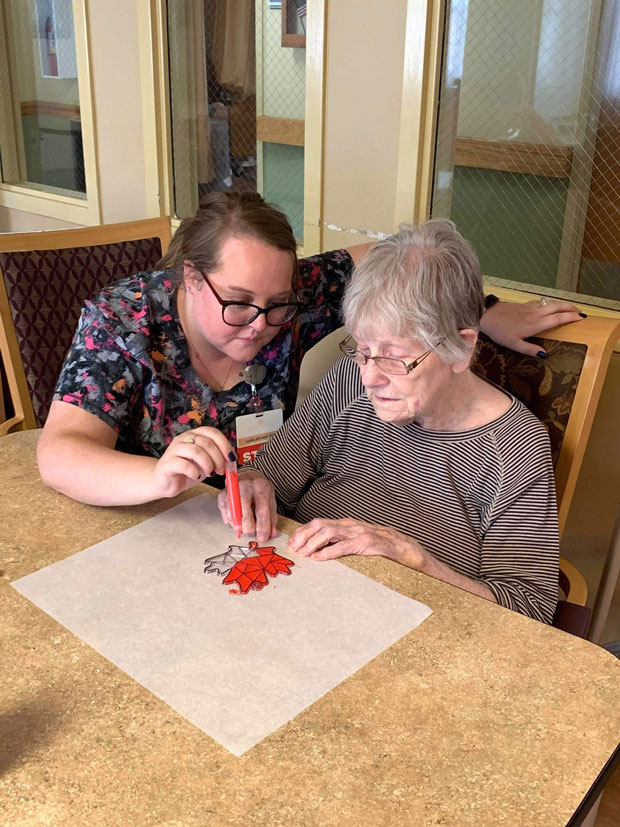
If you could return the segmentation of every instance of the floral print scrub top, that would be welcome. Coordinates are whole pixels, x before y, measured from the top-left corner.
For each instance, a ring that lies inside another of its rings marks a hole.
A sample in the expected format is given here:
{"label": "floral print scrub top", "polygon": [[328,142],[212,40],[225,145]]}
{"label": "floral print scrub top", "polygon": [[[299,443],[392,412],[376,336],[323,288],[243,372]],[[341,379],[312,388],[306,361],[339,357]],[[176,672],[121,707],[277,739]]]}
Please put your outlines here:
{"label": "floral print scrub top", "polygon": [[[97,417],[118,432],[117,448],[130,453],[160,457],[175,436],[191,428],[202,426],[217,427],[235,444],[235,417],[250,412],[251,387],[243,380],[229,390],[215,392],[198,377],[191,363],[187,342],[179,322],[176,300],[176,279],[174,271],[155,271],[133,275],[109,285],[94,299],[84,303],[76,333],[66,357],[53,398],[76,405]],[[342,324],[340,307],[344,290],[353,268],[352,259],[345,250],[322,254],[299,262],[301,300],[307,305],[295,318],[281,327],[274,339],[260,351],[251,363],[265,365],[266,378],[257,389],[265,410],[282,407],[285,417],[292,413],[297,394],[301,361],[307,350]]]}

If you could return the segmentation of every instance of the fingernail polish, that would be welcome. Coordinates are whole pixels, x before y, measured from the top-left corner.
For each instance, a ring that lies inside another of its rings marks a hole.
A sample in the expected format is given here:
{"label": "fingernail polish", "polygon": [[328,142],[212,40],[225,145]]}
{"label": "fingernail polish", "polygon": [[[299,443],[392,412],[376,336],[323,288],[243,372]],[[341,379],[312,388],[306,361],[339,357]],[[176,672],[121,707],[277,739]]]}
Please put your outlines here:
{"label": "fingernail polish", "polygon": [[234,452],[232,451],[231,450],[228,454],[228,458],[231,462],[234,461],[235,461],[236,457]]}
{"label": "fingernail polish", "polygon": [[587,314],[582,312],[579,312],[579,316],[583,318],[587,318]]}
{"label": "fingernail polish", "polygon": [[541,359],[546,359],[547,357],[547,353],[543,351],[539,351],[537,354],[537,357]]}

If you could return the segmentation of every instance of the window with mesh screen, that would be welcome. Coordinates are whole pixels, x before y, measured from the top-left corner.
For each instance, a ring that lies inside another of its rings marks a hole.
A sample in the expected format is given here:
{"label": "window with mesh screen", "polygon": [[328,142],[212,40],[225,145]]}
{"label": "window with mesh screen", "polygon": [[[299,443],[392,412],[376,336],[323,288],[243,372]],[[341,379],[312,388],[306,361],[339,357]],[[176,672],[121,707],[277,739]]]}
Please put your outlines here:
{"label": "window with mesh screen", "polygon": [[0,5],[0,178],[2,182],[79,197],[86,193],[72,0],[5,0]]}
{"label": "window with mesh screen", "polygon": [[534,292],[539,289],[620,310],[620,0],[448,0],[446,7],[440,97],[431,215],[450,217],[475,247],[489,281]]}
{"label": "window with mesh screen", "polygon": [[202,197],[213,190],[257,191],[287,214],[298,239],[302,240],[304,175],[303,125],[305,100],[305,3],[284,0],[280,3],[265,0],[167,0],[174,211],[181,219],[194,213]]}

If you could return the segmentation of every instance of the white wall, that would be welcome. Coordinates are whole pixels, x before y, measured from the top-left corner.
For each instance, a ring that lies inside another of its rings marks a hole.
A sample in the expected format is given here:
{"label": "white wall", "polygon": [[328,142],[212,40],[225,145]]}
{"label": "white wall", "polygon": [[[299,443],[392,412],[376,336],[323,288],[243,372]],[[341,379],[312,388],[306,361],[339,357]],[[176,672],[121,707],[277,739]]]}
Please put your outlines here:
{"label": "white wall", "polygon": [[0,206],[0,233],[17,232],[31,232],[45,230],[61,229],[79,226],[71,223],[33,213],[11,209]]}
{"label": "white wall", "polygon": [[88,5],[93,84],[93,98],[95,102],[95,123],[103,224],[149,217],[146,212],[145,173],[137,16],[137,3],[124,0],[90,0]]}
{"label": "white wall", "polygon": [[[393,231],[396,198],[407,2],[403,0],[339,0],[328,4],[324,182],[324,223],[344,227],[386,232]],[[368,239],[328,229],[323,234],[324,249],[359,243]]]}

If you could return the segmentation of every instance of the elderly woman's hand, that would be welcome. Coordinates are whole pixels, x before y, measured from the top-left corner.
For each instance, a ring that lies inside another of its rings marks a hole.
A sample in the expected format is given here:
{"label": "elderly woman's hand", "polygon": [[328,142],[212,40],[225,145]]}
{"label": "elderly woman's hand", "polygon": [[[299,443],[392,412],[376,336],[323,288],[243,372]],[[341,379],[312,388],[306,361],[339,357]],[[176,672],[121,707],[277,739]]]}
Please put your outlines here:
{"label": "elderly woman's hand", "polygon": [[318,518],[297,529],[289,539],[289,548],[303,556],[311,556],[317,560],[327,560],[346,555],[360,555],[365,556],[380,555],[402,563],[421,571],[425,558],[426,552],[414,539],[392,528],[367,523],[349,518],[335,520]]}
{"label": "elderly woman's hand", "polygon": [[[258,542],[265,542],[277,534],[277,523],[278,517],[274,486],[259,472],[253,469],[240,470],[239,477],[239,486],[242,514],[242,530],[244,534],[256,535]],[[223,489],[218,496],[218,506],[224,523],[232,525],[232,519],[227,491]]]}
{"label": "elderly woman's hand", "polygon": [[498,301],[484,312],[480,329],[497,343],[520,353],[545,359],[546,353],[539,345],[525,341],[529,337],[534,336],[559,325],[579,321],[585,316],[573,305],[567,302],[548,299],[544,306],[538,299],[523,303]]}

